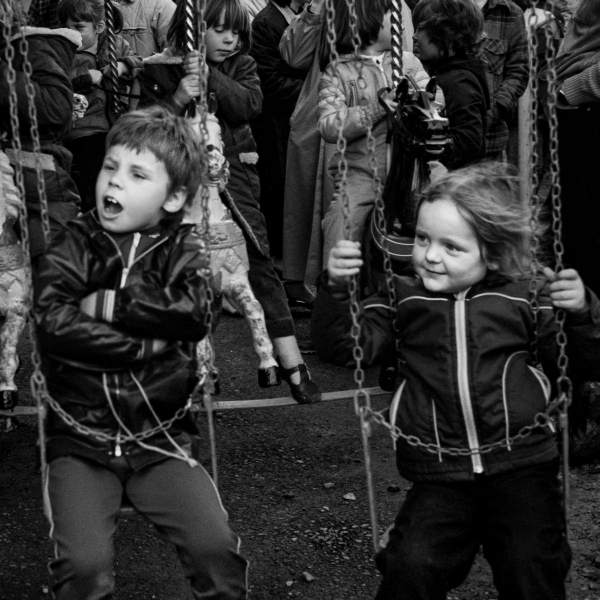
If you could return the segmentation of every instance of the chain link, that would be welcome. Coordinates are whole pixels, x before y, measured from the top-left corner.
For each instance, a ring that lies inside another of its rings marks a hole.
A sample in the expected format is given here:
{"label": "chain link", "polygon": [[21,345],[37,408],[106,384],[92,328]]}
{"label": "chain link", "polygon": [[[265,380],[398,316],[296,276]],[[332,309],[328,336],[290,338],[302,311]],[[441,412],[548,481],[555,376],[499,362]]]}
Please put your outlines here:
{"label": "chain link", "polygon": [[467,448],[451,448],[443,447],[433,443],[424,442],[415,435],[407,435],[397,426],[386,419],[385,411],[375,411],[368,407],[362,407],[362,410],[368,411],[374,421],[388,430],[395,441],[401,439],[413,447],[421,448],[431,453],[452,456],[471,456],[475,454],[485,454],[497,449],[511,446],[517,442],[530,436],[534,430],[546,427],[554,428],[555,420],[552,415],[560,406],[563,398],[559,398],[548,407],[547,411],[538,413],[534,417],[532,424],[522,427],[514,436],[500,440],[496,442],[482,445],[475,449]]}

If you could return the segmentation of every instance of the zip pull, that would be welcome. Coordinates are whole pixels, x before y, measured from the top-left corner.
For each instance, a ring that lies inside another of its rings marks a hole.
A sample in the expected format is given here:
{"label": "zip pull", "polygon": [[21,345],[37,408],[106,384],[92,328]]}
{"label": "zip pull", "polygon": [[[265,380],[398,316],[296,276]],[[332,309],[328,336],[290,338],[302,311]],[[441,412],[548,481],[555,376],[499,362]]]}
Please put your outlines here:
{"label": "zip pull", "polygon": [[120,443],[120,433],[118,433],[117,436],[115,444],[115,451],[114,453],[115,457],[121,457],[122,453]]}
{"label": "zip pull", "polygon": [[141,238],[141,234],[135,231],[132,244],[128,257],[128,260],[126,265],[122,272],[120,287],[122,288],[124,287],[131,267],[135,261],[135,254]]}

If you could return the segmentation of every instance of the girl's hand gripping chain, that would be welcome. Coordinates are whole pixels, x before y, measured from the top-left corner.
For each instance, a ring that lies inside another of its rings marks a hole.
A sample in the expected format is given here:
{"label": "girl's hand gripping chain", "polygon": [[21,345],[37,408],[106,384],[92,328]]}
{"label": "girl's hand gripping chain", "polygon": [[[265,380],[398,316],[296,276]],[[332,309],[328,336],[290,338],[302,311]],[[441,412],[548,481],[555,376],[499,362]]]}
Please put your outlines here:
{"label": "girl's hand gripping chain", "polygon": [[359,242],[347,240],[339,240],[330,251],[327,267],[330,285],[343,285],[347,283],[351,277],[359,273],[363,264],[362,255]]}
{"label": "girl's hand gripping chain", "polygon": [[546,266],[543,270],[544,275],[550,283],[549,288],[551,301],[554,307],[566,310],[567,312],[576,313],[585,312],[589,307],[583,282],[577,271],[573,269],[565,269],[556,273]]}
{"label": "girl's hand gripping chain", "polygon": [[182,108],[188,104],[192,99],[197,98],[200,94],[200,78],[199,55],[199,51],[195,50],[187,54],[183,62],[183,68],[186,75],[181,79],[177,89],[173,97],[173,102],[178,106]]}

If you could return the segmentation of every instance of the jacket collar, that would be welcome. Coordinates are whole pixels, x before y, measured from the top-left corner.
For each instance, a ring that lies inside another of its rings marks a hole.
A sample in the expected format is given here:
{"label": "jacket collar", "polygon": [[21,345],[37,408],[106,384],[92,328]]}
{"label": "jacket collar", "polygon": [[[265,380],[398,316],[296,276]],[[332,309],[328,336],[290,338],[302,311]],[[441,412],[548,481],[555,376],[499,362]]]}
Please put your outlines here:
{"label": "jacket collar", "polygon": [[491,9],[495,8],[496,6],[500,6],[504,7],[507,11],[510,11],[510,6],[508,1],[506,0],[488,0],[485,6],[484,5],[484,9],[488,8]]}

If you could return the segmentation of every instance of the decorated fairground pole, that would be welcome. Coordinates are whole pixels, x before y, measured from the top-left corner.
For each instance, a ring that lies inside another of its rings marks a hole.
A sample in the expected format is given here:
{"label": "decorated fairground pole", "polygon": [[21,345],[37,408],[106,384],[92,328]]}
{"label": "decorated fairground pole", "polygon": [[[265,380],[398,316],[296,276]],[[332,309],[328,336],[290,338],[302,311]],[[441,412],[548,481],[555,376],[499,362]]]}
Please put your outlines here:
{"label": "decorated fairground pole", "polygon": [[392,46],[391,50],[392,64],[392,82],[395,93],[397,93],[399,84],[403,73],[402,54],[402,0],[392,0],[391,19],[391,38]]}
{"label": "decorated fairground pole", "polygon": [[106,77],[109,94],[109,112],[111,119],[112,124],[117,120],[121,113],[121,103],[119,95],[119,83],[115,25],[115,11],[118,10],[114,5],[112,0],[105,0],[104,4],[105,12],[106,37],[109,61],[108,72]]}

